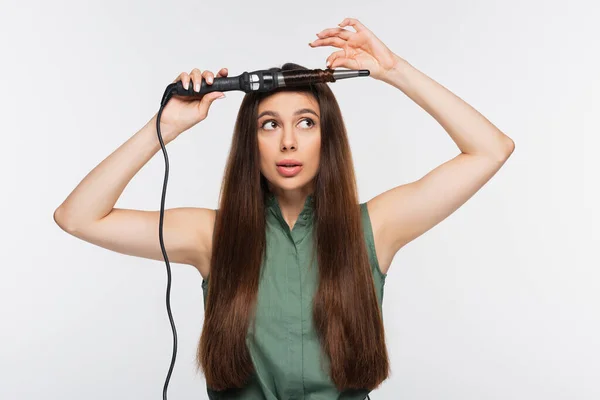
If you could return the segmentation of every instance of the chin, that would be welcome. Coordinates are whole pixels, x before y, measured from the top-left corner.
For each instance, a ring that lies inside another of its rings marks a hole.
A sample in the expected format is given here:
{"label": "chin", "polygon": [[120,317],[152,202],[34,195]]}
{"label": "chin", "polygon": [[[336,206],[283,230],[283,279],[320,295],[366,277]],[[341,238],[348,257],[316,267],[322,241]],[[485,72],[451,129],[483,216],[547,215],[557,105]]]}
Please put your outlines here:
{"label": "chin", "polygon": [[304,187],[310,183],[310,179],[306,179],[305,175],[305,171],[301,171],[298,175],[291,177],[286,177],[282,176],[277,173],[271,179],[267,178],[271,181],[270,182],[283,189],[288,190],[296,189]]}
{"label": "chin", "polygon": [[294,177],[284,177],[278,176],[275,181],[278,185],[279,186],[286,189],[292,189],[299,188],[304,186],[309,182],[303,182],[306,180],[302,178],[301,174],[298,175]]}

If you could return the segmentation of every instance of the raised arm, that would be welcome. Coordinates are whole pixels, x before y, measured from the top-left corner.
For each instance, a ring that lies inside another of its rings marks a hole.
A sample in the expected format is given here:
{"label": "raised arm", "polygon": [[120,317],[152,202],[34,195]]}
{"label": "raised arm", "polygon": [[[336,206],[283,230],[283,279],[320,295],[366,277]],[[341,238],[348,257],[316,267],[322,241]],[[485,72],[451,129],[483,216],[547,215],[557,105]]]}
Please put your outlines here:
{"label": "raised arm", "polygon": [[397,68],[385,76],[388,82],[401,90],[437,120],[454,141],[460,150],[460,154],[437,167],[417,181],[396,187],[375,197],[367,203],[382,242],[387,251],[393,253],[443,220],[460,207],[494,176],[513,152],[515,146],[513,141],[472,107],[457,96],[406,62],[400,61]]}
{"label": "raised arm", "polygon": [[[148,211],[114,208],[116,202],[129,182],[160,148],[156,129],[157,115],[155,114],[142,128],[92,170],[76,187],[55,211],[54,220],[63,230],[76,237],[104,248],[124,254],[157,260],[164,260],[158,234],[160,211]],[[214,224],[215,210],[202,208],[182,207],[164,210],[163,235],[166,252],[171,262],[195,265],[204,277],[208,275],[207,264],[211,247],[212,229]],[[211,92],[198,99],[183,99],[172,97],[164,109],[161,118],[161,135],[166,145],[192,126],[206,118],[210,105],[222,92]],[[190,74],[182,73],[175,81],[181,79],[184,85],[200,83],[203,77],[212,85],[212,73],[207,70],[202,72],[196,68]],[[223,68],[218,75],[227,76],[227,71]]]}
{"label": "raised arm", "polygon": [[[460,154],[437,167],[417,181],[399,186],[380,194],[367,202],[382,272],[386,273],[392,258],[399,249],[443,220],[461,206],[483,186],[502,166],[514,150],[514,142],[472,107],[457,96],[394,53],[360,22],[353,18],[345,18],[338,28],[326,29],[317,34],[318,38],[310,46],[329,45],[343,49],[331,54],[326,60],[331,69],[340,66],[352,69],[370,69],[372,78],[388,83],[399,89],[433,117],[450,136],[460,150]],[[357,32],[342,29],[346,25],[352,26]]]}

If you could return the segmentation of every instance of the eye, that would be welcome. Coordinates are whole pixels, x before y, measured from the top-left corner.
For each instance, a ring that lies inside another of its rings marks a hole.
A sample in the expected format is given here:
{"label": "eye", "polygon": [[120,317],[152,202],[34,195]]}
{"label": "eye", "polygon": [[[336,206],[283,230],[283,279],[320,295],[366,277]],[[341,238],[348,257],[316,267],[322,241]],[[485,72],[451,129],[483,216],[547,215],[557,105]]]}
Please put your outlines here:
{"label": "eye", "polygon": [[310,123],[310,127],[314,126],[315,124],[315,122],[310,118],[306,118],[301,121],[301,122],[305,121],[309,121]]}
{"label": "eye", "polygon": [[[272,130],[270,129],[264,129],[268,122],[269,123],[277,125],[277,123],[276,121],[271,119],[272,120],[269,120],[265,121],[261,127],[262,129],[267,130]],[[309,121],[310,123],[309,129],[315,125],[315,122],[310,118],[305,118],[300,122]]]}
{"label": "eye", "polygon": [[261,127],[261,128],[267,130],[271,130],[269,129],[265,129],[265,127],[267,124],[268,123],[272,123],[276,124],[277,123],[273,120],[268,120],[266,121],[265,121]]}

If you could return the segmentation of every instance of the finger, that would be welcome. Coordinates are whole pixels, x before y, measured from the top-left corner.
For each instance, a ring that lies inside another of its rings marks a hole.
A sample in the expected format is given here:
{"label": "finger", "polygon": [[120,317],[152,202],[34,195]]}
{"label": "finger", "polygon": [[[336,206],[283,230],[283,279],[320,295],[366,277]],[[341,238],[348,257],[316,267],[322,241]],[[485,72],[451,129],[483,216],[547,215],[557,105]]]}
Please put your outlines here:
{"label": "finger", "polygon": [[211,86],[214,81],[214,75],[211,71],[207,70],[205,70],[202,74],[202,76],[206,81]]}
{"label": "finger", "polygon": [[328,67],[333,69],[333,63],[336,59],[341,57],[345,57],[345,52],[344,50],[340,50],[331,54],[326,60],[326,64]]}
{"label": "finger", "polygon": [[342,55],[342,56],[337,57],[331,62],[331,66],[328,68],[334,69],[340,67],[348,68],[348,69],[352,70],[356,70],[360,69],[360,67],[358,63],[355,59],[349,58],[347,58]]}
{"label": "finger", "polygon": [[226,77],[228,75],[228,71],[227,68],[223,68],[220,70],[219,71],[217,75],[219,77]]}
{"label": "finger", "polygon": [[312,46],[310,47],[315,47],[328,45],[339,48],[343,48],[347,43],[347,41],[342,39],[338,37],[329,37],[327,38],[321,39],[317,39],[311,43],[308,43]]}
{"label": "finger", "polygon": [[346,18],[338,25],[342,27],[349,25],[353,27],[357,32],[360,32],[364,30],[368,30],[366,26],[357,20],[359,19],[351,18]]}
{"label": "finger", "polygon": [[199,112],[203,120],[208,114],[208,112],[213,101],[225,95],[223,92],[219,92],[215,91],[216,92],[212,92],[208,93],[204,96],[202,98],[198,104],[198,108]]}
{"label": "finger", "polygon": [[192,80],[193,87],[193,91],[199,92],[200,91],[202,76],[200,69],[196,68],[195,68],[191,71],[190,75]]}
{"label": "finger", "polygon": [[189,76],[186,72],[182,72],[173,82],[174,83],[181,81],[184,88],[187,90],[189,86],[190,77]]}
{"label": "finger", "polygon": [[316,34],[318,38],[324,38],[328,37],[335,36],[339,37],[345,40],[348,40],[351,36],[355,34],[356,33],[349,30],[341,28],[328,28],[330,29],[325,29],[322,31]]}

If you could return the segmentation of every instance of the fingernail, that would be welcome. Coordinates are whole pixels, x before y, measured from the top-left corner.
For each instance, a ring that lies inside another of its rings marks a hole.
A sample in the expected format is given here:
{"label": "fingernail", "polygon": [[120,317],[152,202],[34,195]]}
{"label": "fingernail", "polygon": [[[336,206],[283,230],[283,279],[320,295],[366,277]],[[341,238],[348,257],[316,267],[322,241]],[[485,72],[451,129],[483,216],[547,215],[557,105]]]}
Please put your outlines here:
{"label": "fingernail", "polygon": [[217,97],[217,99],[221,99],[226,97],[225,94],[223,94],[219,97]]}
{"label": "fingernail", "polygon": [[211,77],[209,77],[208,80],[209,83],[213,83],[213,78]]}
{"label": "fingernail", "polygon": [[195,87],[195,91],[198,92],[200,91],[200,84],[198,83],[196,83]]}
{"label": "fingernail", "polygon": [[184,87],[187,91],[189,88],[189,82],[187,82],[184,84]]}

